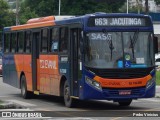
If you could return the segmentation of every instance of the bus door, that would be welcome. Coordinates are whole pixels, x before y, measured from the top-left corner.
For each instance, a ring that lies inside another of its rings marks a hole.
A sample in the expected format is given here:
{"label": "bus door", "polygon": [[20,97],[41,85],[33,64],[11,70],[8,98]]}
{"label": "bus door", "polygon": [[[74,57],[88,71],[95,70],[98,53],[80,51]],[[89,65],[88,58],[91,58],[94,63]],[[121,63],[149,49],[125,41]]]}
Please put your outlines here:
{"label": "bus door", "polygon": [[39,42],[41,37],[40,36],[40,31],[33,31],[32,34],[32,87],[33,91],[35,91],[39,88],[37,87],[38,85],[38,75],[39,77],[38,72],[38,67],[37,69],[38,65],[39,53]]}
{"label": "bus door", "polygon": [[71,62],[70,67],[71,67],[70,72],[71,74],[70,75],[71,79],[70,86],[71,89],[70,90],[71,96],[77,96],[78,98],[79,94],[79,80],[80,80],[82,75],[82,71],[80,70],[82,70],[81,65],[82,67],[81,60],[81,55],[79,49],[80,51],[80,43],[79,45],[80,41],[81,29],[79,28],[70,28],[70,64]]}

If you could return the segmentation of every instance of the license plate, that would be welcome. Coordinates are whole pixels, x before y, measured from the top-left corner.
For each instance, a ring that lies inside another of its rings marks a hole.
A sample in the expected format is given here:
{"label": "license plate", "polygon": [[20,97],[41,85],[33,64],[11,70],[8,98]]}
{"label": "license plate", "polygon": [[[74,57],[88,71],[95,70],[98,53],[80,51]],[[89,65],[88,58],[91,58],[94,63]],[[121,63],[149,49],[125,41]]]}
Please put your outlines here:
{"label": "license plate", "polygon": [[131,90],[121,90],[120,92],[119,90],[119,95],[131,95]]}

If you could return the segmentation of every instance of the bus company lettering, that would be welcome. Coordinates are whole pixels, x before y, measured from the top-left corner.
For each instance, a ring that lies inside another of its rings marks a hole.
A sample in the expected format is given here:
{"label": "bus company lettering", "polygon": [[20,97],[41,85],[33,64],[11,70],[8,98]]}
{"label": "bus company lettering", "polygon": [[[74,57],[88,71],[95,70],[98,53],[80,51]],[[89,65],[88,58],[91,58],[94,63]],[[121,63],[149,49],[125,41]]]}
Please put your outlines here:
{"label": "bus company lettering", "polygon": [[141,19],[139,18],[112,18],[112,23],[111,21],[110,25],[142,25]]}
{"label": "bus company lettering", "polygon": [[113,86],[120,86],[120,82],[109,82],[105,83],[106,85]]}
{"label": "bus company lettering", "polygon": [[53,69],[57,69],[56,65],[56,61],[46,60],[40,60],[40,68],[46,68]]}
{"label": "bus company lettering", "polygon": [[129,82],[129,85],[138,85],[142,84],[142,81],[132,81],[134,82]]}
{"label": "bus company lettering", "polygon": [[112,35],[111,34],[99,33],[91,33],[89,37],[90,37],[91,40],[108,40],[108,41],[112,40]]}
{"label": "bus company lettering", "polygon": [[105,82],[101,84],[103,84],[111,86],[125,86],[130,85],[128,86],[138,85],[142,85],[143,84],[142,81],[138,81],[126,82],[118,82],[112,81],[114,82]]}

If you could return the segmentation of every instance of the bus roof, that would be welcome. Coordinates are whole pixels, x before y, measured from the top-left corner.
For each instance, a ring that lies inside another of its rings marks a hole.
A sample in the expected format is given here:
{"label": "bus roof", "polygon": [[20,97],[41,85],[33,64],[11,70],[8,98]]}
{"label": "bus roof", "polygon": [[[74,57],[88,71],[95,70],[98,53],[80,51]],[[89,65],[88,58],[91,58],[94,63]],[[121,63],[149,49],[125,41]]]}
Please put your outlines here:
{"label": "bus roof", "polygon": [[121,16],[136,16],[140,17],[149,16],[147,15],[141,14],[129,13],[131,14],[121,13],[110,13],[96,12],[98,13],[88,14],[87,14],[83,16],[76,16],[78,17],[72,16],[50,16],[37,18],[29,19],[26,24],[14,26],[9,27],[5,27],[4,30],[5,31],[11,31],[22,30],[26,29],[35,28],[44,27],[53,26],[57,24],[61,24],[65,23],[64,24],[68,22],[69,20],[69,23],[74,21],[75,22],[81,21],[81,19],[86,17],[87,18],[91,16],[107,16],[105,17],[118,16],[116,17]]}
{"label": "bus roof", "polygon": [[57,20],[61,20],[75,17],[73,16],[46,16],[48,17],[43,17],[37,18],[29,19],[26,24],[14,26],[9,27],[5,27],[4,30],[5,31],[11,31],[20,30],[34,28],[44,27],[51,26],[55,25],[55,21]]}

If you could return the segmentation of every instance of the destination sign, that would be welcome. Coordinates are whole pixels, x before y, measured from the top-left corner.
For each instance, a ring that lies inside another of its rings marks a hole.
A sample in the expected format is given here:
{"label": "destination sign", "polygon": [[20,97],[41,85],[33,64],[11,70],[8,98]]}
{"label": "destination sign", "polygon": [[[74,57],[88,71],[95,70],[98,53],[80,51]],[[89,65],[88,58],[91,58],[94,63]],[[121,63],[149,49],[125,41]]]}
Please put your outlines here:
{"label": "destination sign", "polygon": [[92,27],[97,26],[114,26],[112,27],[117,26],[146,26],[150,25],[150,20],[145,18],[133,17],[134,18],[128,17],[130,18],[126,17],[121,17],[109,18],[105,18],[101,17],[99,18],[90,18],[88,24],[88,26]]}

